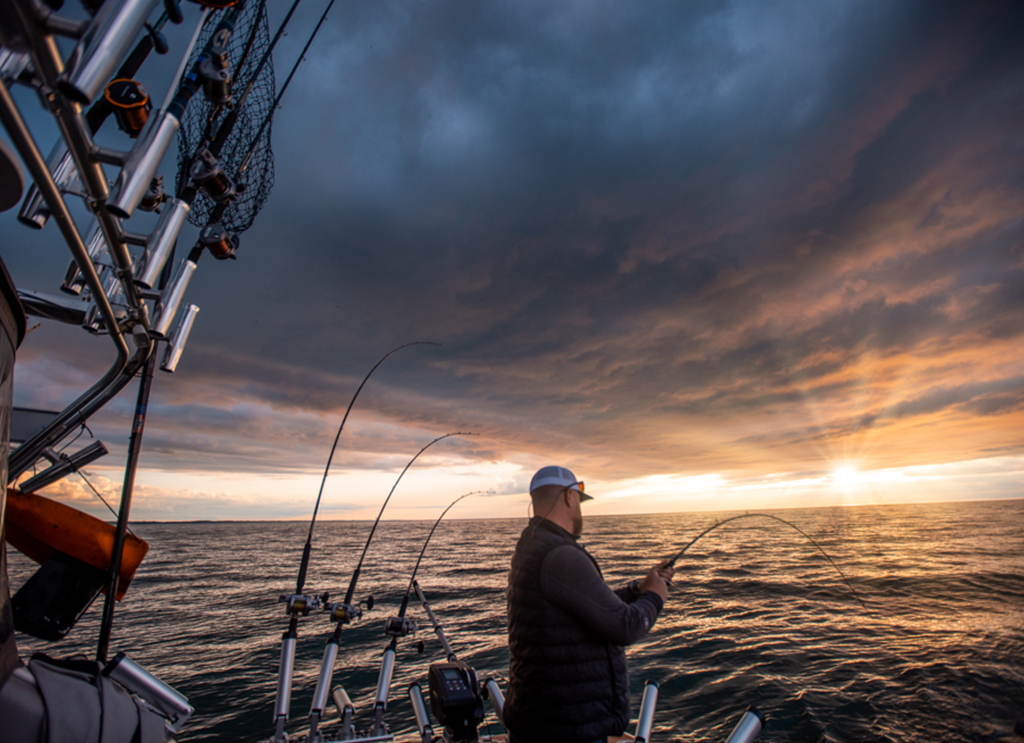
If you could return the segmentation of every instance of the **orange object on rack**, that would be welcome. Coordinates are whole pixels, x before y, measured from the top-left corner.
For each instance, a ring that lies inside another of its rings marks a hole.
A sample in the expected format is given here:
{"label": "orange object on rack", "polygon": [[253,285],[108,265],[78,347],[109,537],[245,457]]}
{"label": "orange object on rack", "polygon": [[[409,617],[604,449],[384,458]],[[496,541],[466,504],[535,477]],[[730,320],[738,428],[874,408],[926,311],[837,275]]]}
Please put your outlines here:
{"label": "orange object on rack", "polygon": [[[7,492],[6,519],[6,541],[21,553],[40,564],[46,562],[57,550],[101,570],[109,571],[115,536],[115,526],[69,506],[33,493],[23,493],[9,487]],[[126,533],[116,599],[122,600],[136,571],[149,549],[148,542]]]}

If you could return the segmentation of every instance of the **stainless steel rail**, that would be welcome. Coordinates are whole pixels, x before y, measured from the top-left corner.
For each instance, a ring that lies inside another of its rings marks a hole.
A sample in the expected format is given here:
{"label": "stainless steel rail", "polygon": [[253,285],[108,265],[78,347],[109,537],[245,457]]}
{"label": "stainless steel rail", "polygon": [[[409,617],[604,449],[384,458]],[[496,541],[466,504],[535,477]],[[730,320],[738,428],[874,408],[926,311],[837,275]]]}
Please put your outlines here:
{"label": "stainless steel rail", "polygon": [[137,323],[148,326],[147,310],[132,279],[132,261],[123,237],[120,221],[107,210],[108,189],[107,180],[97,155],[101,149],[94,144],[79,103],[69,98],[57,88],[64,73],[64,64],[54,38],[39,27],[37,8],[33,0],[11,0],[11,6],[16,11],[22,26],[21,30],[29,42],[31,55],[37,73],[42,80],[44,91],[42,98],[51,111],[71,154],[116,267],[129,310],[129,325]]}
{"label": "stainless steel rail", "polygon": [[[118,328],[114,312],[103,291],[100,280],[90,259],[86,248],[63,199],[38,148],[5,85],[0,81],[0,116],[7,131],[44,198],[73,255],[101,313],[110,328]],[[11,481],[35,462],[49,443],[54,440],[53,432],[68,425],[71,420],[78,417],[77,410],[97,398],[118,380],[128,364],[129,350],[124,338],[117,332],[111,332],[111,339],[115,346],[117,357],[108,372],[39,434],[12,453],[9,463]]]}

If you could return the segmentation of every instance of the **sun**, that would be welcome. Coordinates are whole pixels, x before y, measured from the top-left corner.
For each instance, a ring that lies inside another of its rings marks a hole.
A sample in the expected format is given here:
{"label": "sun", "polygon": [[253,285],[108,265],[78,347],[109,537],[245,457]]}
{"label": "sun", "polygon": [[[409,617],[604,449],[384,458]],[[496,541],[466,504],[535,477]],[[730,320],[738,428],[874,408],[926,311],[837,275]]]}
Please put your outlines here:
{"label": "sun", "polygon": [[855,465],[848,464],[844,464],[834,468],[832,474],[832,481],[835,486],[844,490],[851,490],[857,487],[860,483],[861,478],[859,470]]}

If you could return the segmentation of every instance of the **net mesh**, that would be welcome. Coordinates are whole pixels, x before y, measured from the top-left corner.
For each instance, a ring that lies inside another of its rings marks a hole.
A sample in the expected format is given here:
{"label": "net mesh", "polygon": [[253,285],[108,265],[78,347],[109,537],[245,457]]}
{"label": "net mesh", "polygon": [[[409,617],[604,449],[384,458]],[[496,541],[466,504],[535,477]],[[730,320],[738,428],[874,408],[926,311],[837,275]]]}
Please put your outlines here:
{"label": "net mesh", "polygon": [[[268,198],[274,182],[274,166],[271,145],[271,125],[269,120],[256,141],[256,136],[274,106],[275,84],[272,60],[268,59],[261,70],[257,71],[269,43],[270,36],[265,2],[249,2],[239,14],[227,47],[233,79],[232,92],[237,100],[253,79],[253,87],[239,109],[237,119],[220,153],[219,166],[240,186],[238,195],[227,207],[219,221],[229,232],[240,233],[247,230]],[[209,103],[201,90],[191,100],[181,119],[178,142],[178,184],[188,177],[189,169],[196,152],[212,140],[230,109]],[[192,204],[188,220],[197,227],[207,224],[216,205],[201,189]],[[186,68],[190,70],[226,11],[217,11],[206,23]],[[238,170],[251,148],[253,153],[245,172],[238,178]]]}

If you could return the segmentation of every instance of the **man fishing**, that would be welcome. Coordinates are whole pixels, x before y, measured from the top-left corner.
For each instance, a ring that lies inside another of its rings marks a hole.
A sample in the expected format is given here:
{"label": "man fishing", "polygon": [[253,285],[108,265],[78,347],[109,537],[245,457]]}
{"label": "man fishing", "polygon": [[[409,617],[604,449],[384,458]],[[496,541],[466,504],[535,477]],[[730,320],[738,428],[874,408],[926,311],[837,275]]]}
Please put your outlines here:
{"label": "man fishing", "polygon": [[512,743],[585,743],[605,741],[608,735],[620,735],[630,723],[630,702],[624,646],[637,641],[649,631],[667,599],[667,586],[675,570],[666,561],[655,566],[646,576],[614,591],[605,583],[595,560],[577,541],[583,530],[581,502],[592,498],[569,469],[549,465],[538,470],[531,482],[530,491],[534,515],[520,537],[512,560],[507,594],[510,661],[510,678],[503,716]]}

